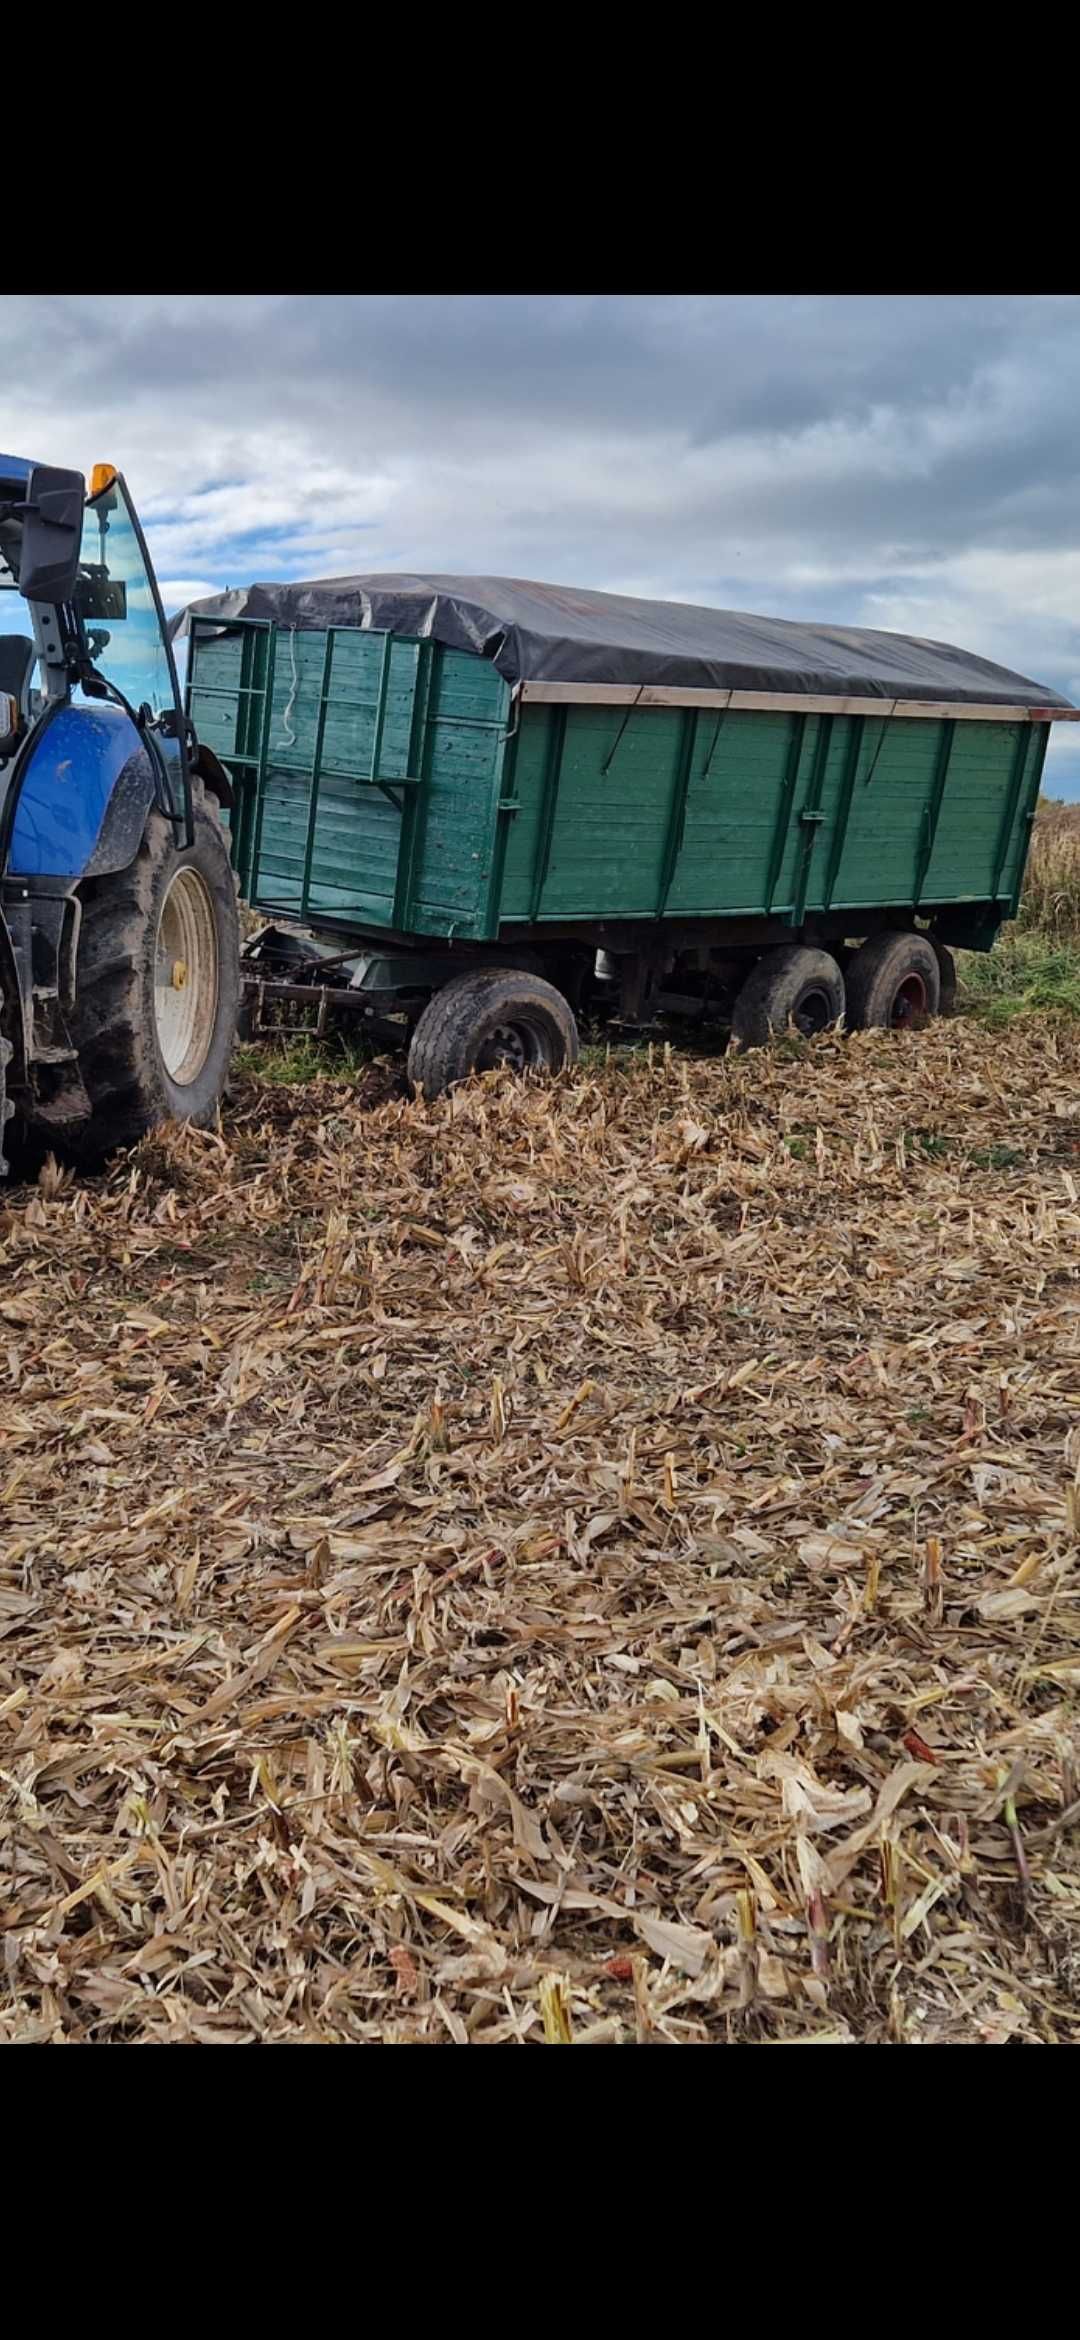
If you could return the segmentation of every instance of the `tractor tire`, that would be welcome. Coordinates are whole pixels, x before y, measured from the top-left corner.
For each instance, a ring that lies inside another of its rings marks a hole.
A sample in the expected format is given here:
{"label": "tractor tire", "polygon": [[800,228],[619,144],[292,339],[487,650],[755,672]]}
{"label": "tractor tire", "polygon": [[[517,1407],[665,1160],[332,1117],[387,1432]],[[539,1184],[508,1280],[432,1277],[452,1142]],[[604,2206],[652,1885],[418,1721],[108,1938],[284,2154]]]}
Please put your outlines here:
{"label": "tractor tire", "polygon": [[7,1176],[9,1165],[4,1146],[6,1127],[13,1114],[14,1108],[7,1095],[7,1069],[14,1053],[12,1043],[0,1034],[0,1180]]}
{"label": "tractor tire", "polygon": [[192,847],[178,847],[172,825],[161,813],[151,813],[139,852],[127,869],[83,882],[76,973],[76,1005],[68,1023],[92,1113],[72,1132],[72,1147],[83,1158],[99,1158],[116,1147],[131,1144],[153,1125],[172,1119],[209,1127],[215,1120],[227,1078],[241,1001],[237,891],[215,802],[195,786]]}
{"label": "tractor tire", "polygon": [[942,1017],[951,1017],[955,1015],[958,983],[958,978],[955,957],[949,948],[931,937],[938,963],[940,984],[937,1014]]}
{"label": "tractor tire", "polygon": [[791,1023],[806,1038],[837,1025],[845,1011],[844,981],[836,961],[824,950],[793,944],[773,949],[760,959],[738,993],[732,1013],[731,1039],[741,1050],[766,1044],[772,1037],[785,1033]]}
{"label": "tractor tire", "polygon": [[937,1013],[942,985],[936,950],[927,935],[885,931],[864,943],[854,956],[847,974],[847,1016],[851,1029],[911,1029]]}
{"label": "tractor tire", "polygon": [[579,1046],[577,1024],[569,1005],[558,990],[540,976],[516,968],[489,967],[470,970],[453,978],[429,1000],[414,1030],[408,1057],[408,1076],[416,1091],[431,1100],[472,1073],[504,1064],[520,1071],[533,1069],[554,1072],[577,1061]]}

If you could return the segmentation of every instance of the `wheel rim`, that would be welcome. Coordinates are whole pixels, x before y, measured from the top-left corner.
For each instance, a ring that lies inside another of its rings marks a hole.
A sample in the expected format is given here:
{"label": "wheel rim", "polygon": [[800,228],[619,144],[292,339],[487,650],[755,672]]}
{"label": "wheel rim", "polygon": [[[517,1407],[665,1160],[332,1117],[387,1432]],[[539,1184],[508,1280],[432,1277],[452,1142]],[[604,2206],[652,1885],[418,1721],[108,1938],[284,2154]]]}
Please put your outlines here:
{"label": "wheel rim", "polygon": [[923,977],[914,971],[906,976],[898,986],[893,999],[889,1021],[892,1028],[902,1028],[926,1013],[928,1004],[927,986]]}
{"label": "wheel rim", "polygon": [[796,1028],[804,1037],[812,1037],[826,1029],[835,1019],[832,1003],[824,990],[813,988],[804,993],[797,1003],[793,1017]]}
{"label": "wheel rim", "polygon": [[506,1066],[518,1073],[532,1067],[547,1068],[551,1061],[551,1053],[546,1034],[539,1027],[523,1019],[498,1023],[485,1037],[476,1058],[476,1069],[480,1072]]}
{"label": "wheel rim", "polygon": [[204,880],[194,868],[184,867],[173,877],[162,903],[155,946],[154,1009],[157,1042],[166,1071],[176,1086],[190,1085],[202,1069],[210,1049],[217,1015],[219,981],[217,937],[212,898]]}

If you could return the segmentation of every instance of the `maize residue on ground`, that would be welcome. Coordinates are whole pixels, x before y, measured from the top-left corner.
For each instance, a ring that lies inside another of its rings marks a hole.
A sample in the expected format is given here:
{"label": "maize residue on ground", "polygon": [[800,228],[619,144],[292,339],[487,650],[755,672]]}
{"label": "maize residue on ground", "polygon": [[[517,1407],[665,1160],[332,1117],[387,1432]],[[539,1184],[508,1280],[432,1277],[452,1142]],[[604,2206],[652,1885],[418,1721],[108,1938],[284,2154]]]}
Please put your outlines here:
{"label": "maize residue on ground", "polygon": [[656,1053],[585,1066],[552,1088],[488,1080],[430,1108],[405,1099],[395,1065],[295,1088],[241,1082],[219,1135],[166,1132],[92,1184],[57,1175],[7,1195],[1,1215],[0,2038],[33,2041],[1063,2041],[1080,2039],[1080,1428],[1080,1029],[1028,1021],[999,1036],[967,1022],[711,1060]]}

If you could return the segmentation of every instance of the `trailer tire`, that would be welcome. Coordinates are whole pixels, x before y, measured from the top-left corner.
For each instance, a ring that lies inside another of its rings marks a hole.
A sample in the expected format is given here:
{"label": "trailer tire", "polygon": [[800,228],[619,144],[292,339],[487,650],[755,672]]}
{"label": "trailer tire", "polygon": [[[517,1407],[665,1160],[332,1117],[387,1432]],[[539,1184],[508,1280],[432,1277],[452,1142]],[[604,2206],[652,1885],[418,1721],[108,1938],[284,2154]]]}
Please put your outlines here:
{"label": "trailer tire", "polygon": [[[161,813],[151,812],[138,854],[126,869],[83,882],[76,976],[76,1004],[68,1023],[92,1111],[71,1134],[72,1147],[83,1158],[99,1158],[116,1147],[133,1143],[151,1126],[170,1119],[212,1125],[224,1092],[240,1009],[239,930],[236,890],[224,833],[215,808],[197,784],[193,793],[194,839],[191,848],[178,847],[172,825]],[[173,951],[174,982],[160,982],[164,956]],[[190,1000],[172,1000],[190,986]]]}
{"label": "trailer tire", "polygon": [[737,994],[732,1013],[732,1041],[741,1049],[765,1045],[771,1037],[784,1033],[792,1022],[805,1037],[836,1026],[844,1012],[844,981],[836,961],[824,950],[793,944],[770,951],[759,960]]}
{"label": "trailer tire", "polygon": [[856,952],[847,974],[847,1017],[851,1029],[911,1029],[937,1013],[941,989],[941,978],[937,953],[929,937],[912,932],[885,932],[872,937]]}
{"label": "trailer tire", "polygon": [[444,985],[426,1005],[415,1028],[408,1055],[408,1077],[416,1091],[431,1100],[473,1072],[507,1064],[518,1070],[556,1071],[577,1061],[579,1044],[576,1020],[562,993],[541,977],[517,968],[491,967],[467,970]]}
{"label": "trailer tire", "polygon": [[937,1014],[942,1017],[952,1017],[956,1012],[958,978],[955,957],[949,948],[931,937],[938,963],[940,984]]}

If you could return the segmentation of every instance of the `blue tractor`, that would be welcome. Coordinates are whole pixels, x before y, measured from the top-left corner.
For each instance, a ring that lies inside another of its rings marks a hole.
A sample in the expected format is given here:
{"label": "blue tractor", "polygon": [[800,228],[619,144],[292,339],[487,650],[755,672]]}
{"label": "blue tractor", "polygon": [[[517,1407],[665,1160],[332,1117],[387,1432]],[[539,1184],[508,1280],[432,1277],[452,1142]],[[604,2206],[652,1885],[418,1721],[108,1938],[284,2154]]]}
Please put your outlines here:
{"label": "blue tractor", "polygon": [[231,785],[216,758],[198,743],[183,709],[161,602],[139,521],[122,477],[108,464],[96,467],[88,491],[83,474],[0,455],[0,1166],[12,1131],[87,1160],[98,1159],[163,1120],[214,1121],[226,1081],[240,998],[238,906],[221,813],[232,805]]}

